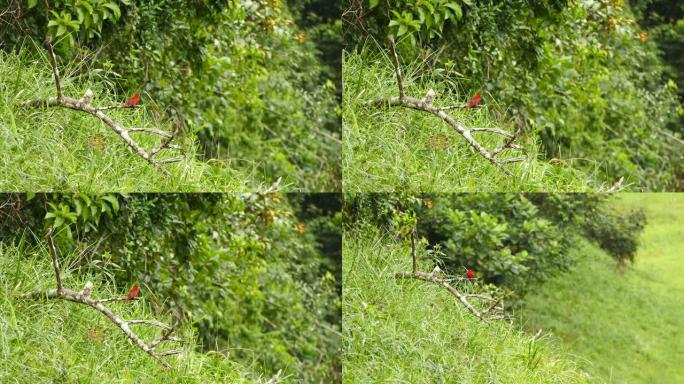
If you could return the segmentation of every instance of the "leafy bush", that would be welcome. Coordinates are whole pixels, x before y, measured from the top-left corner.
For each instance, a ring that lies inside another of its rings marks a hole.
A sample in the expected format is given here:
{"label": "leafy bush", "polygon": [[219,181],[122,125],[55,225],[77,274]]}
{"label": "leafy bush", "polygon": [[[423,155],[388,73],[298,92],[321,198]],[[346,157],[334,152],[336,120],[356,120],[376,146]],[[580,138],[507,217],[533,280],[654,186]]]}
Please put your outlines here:
{"label": "leafy bush", "polygon": [[540,193],[518,194],[477,193],[473,194],[441,194],[416,196],[397,194],[351,194],[346,196],[344,212],[346,230],[351,234],[364,233],[379,228],[395,234],[399,239],[406,239],[406,225],[417,229],[418,235],[426,239],[432,252],[424,258],[453,274],[463,274],[467,268],[476,271],[477,276],[485,282],[509,289],[519,297],[536,284],[572,267],[576,261],[569,251],[579,236],[586,236],[598,243],[621,262],[633,259],[639,233],[645,225],[643,212],[624,214],[610,209],[608,196],[601,194],[574,194]]}
{"label": "leafy bush", "polygon": [[438,262],[449,271],[456,274],[463,274],[466,268],[474,270],[479,278],[497,285],[509,288],[522,295],[529,286],[547,278],[557,272],[568,268],[572,263],[567,251],[572,241],[572,233],[557,225],[540,215],[538,208],[522,194],[466,194],[465,195],[439,196],[431,199],[429,204],[423,208],[419,229],[436,248],[435,256]]}
{"label": "leafy bush", "polygon": [[[8,219],[0,225],[0,241],[10,242],[32,231],[41,240],[46,226],[56,226],[61,230],[57,239],[59,249],[81,255],[72,264],[75,273],[92,273],[114,282],[123,293],[131,283],[138,282],[153,308],[169,310],[195,327],[204,350],[218,350],[247,365],[258,364],[258,370],[269,376],[280,370],[304,382],[339,381],[340,360],[338,355],[340,320],[339,251],[329,254],[324,252],[340,244],[338,200],[332,194],[322,201],[299,201],[276,195],[164,194],[86,196],[51,194],[30,198],[20,195],[4,195],[0,215]],[[321,235],[311,232],[323,228]]]}
{"label": "leafy bush", "polygon": [[603,249],[618,261],[618,265],[622,268],[626,267],[627,262],[634,262],[635,257],[638,245],[638,239],[646,224],[646,216],[643,210],[635,210],[624,213],[617,212],[606,209],[596,216],[596,220],[587,221],[586,231],[588,238],[594,241]]}

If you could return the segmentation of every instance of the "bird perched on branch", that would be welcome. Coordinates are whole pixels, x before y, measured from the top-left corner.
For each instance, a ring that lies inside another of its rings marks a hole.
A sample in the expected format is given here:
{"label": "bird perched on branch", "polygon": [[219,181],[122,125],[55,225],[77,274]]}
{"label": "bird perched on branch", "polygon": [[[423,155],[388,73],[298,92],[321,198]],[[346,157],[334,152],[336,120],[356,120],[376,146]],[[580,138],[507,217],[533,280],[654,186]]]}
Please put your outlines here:
{"label": "bird perched on branch", "polygon": [[466,106],[467,109],[470,109],[476,107],[481,101],[481,96],[480,92],[477,92],[471,99]]}
{"label": "bird perched on branch", "polygon": [[475,276],[474,272],[470,269],[467,269],[466,272],[466,276],[469,280],[473,281],[475,280]]}
{"label": "bird perched on branch", "polygon": [[433,89],[429,89],[426,95],[423,100],[426,104],[430,105],[433,101],[436,94],[436,93]]}
{"label": "bird perched on branch", "polygon": [[139,103],[141,98],[139,93],[135,92],[137,93],[132,94],[134,95],[128,99],[123,105],[123,107],[127,107],[126,108],[135,106]]}
{"label": "bird perched on branch", "polygon": [[137,297],[138,294],[140,290],[140,288],[138,284],[134,284],[129,291],[125,300],[125,302],[127,302]]}

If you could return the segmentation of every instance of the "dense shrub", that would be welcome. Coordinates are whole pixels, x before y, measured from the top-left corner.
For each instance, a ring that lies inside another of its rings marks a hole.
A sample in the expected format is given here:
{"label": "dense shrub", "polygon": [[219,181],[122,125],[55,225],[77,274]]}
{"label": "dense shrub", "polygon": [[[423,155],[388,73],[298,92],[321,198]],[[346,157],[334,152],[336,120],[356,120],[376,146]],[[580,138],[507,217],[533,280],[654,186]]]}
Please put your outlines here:
{"label": "dense shrub", "polygon": [[259,371],[272,376],[279,369],[303,382],[329,382],[339,380],[338,332],[340,328],[339,253],[329,250],[342,244],[339,229],[339,200],[334,194],[316,201],[277,195],[161,194],[84,196],[78,195],[41,194],[32,198],[19,195],[3,196],[0,212],[0,240],[8,242],[32,232],[40,242],[46,226],[58,227],[58,245],[63,251],[76,250],[80,257],[72,262],[73,273],[92,272],[113,281],[124,293],[132,282],[141,282],[146,299],[155,308],[172,311],[185,321],[194,324],[205,350],[217,350],[248,365],[257,364]]}
{"label": "dense shrub", "polygon": [[461,275],[468,268],[474,270],[484,281],[507,287],[521,294],[531,285],[543,280],[557,272],[568,268],[573,263],[567,253],[572,240],[572,233],[561,226],[555,224],[538,213],[539,209],[522,194],[465,194],[448,197],[439,196],[429,200],[432,208],[425,206],[419,220],[419,229],[439,251],[435,253],[438,262],[450,272]]}
{"label": "dense shrub", "polygon": [[638,245],[638,239],[646,224],[646,218],[645,213],[641,210],[637,210],[624,213],[612,211],[608,209],[604,209],[594,219],[587,222],[586,229],[587,236],[618,261],[618,265],[622,268],[626,267],[627,262],[634,262]]}

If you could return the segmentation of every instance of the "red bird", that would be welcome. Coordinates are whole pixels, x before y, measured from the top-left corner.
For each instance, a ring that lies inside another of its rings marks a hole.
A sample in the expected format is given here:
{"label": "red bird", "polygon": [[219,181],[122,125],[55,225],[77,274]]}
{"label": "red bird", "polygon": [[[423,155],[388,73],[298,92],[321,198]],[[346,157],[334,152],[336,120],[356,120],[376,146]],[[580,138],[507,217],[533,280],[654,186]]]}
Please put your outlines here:
{"label": "red bird", "polygon": [[132,97],[127,100],[123,105],[123,107],[132,107],[137,105],[140,101],[140,95],[139,93],[135,93]]}
{"label": "red bird", "polygon": [[475,275],[473,271],[471,269],[467,269],[466,273],[466,277],[471,280],[473,280],[475,279]]}
{"label": "red bird", "polygon": [[481,96],[480,92],[477,92],[471,99],[466,106],[467,109],[470,109],[476,107],[481,101]]}
{"label": "red bird", "polygon": [[125,300],[125,302],[127,302],[137,297],[138,294],[140,290],[140,288],[138,284],[134,284],[129,291],[127,296]]}

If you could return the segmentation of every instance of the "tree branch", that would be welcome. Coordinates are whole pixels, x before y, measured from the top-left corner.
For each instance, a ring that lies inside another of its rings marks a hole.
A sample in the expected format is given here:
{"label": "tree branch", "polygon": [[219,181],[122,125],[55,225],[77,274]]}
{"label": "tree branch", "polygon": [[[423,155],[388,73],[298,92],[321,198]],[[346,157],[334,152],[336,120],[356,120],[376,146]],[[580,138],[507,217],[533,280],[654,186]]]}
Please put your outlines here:
{"label": "tree branch", "polygon": [[[170,335],[176,330],[177,326],[170,326],[156,320],[124,320],[110,309],[102,303],[123,300],[126,298],[94,299],[90,297],[93,287],[93,282],[87,282],[84,288],[80,291],[76,291],[63,287],[61,277],[61,272],[52,236],[52,229],[47,233],[47,238],[57,283],[57,289],[49,289],[45,291],[36,291],[25,296],[34,300],[43,299],[58,299],[65,300],[88,306],[96,310],[105,316],[121,330],[126,336],[135,345],[168,369],[172,366],[161,357],[181,353],[182,349],[167,351],[157,351],[156,348],[159,344],[165,341],[180,342],[181,340]],[[134,332],[130,328],[131,325],[147,325],[157,327],[165,330],[161,338],[154,341],[148,344],[143,340]]]}
{"label": "tree branch", "polygon": [[[50,97],[46,99],[37,99],[25,104],[31,107],[38,108],[43,106],[50,107],[62,107],[87,113],[96,117],[113,130],[127,145],[133,152],[161,171],[166,176],[170,176],[170,173],[162,167],[162,164],[180,161],[184,159],[184,156],[175,158],[171,162],[169,159],[163,160],[154,160],[153,157],[162,150],[166,149],[183,150],[178,146],[170,144],[177,136],[179,131],[177,129],[173,134],[154,128],[126,128],[102,111],[118,108],[132,108],[138,106],[124,106],[96,107],[91,105],[93,93],[89,88],[86,92],[83,97],[79,99],[64,96],[62,92],[61,82],[55,54],[50,39],[46,39],[45,45],[49,52],[50,62],[52,67],[56,89],[57,89],[57,97]],[[159,146],[148,152],[128,135],[132,132],[140,132],[157,135],[164,138]]]}
{"label": "tree branch", "polygon": [[[413,272],[399,272],[395,274],[395,278],[406,279],[416,279],[433,283],[441,286],[451,293],[455,297],[457,298],[462,305],[476,317],[482,321],[492,320],[494,318],[488,315],[495,309],[501,309],[503,312],[503,306],[500,308],[496,307],[501,303],[502,298],[495,298],[487,295],[479,294],[466,294],[461,292],[449,283],[455,280],[464,280],[459,278],[441,278],[439,274],[434,272],[429,274],[417,270],[417,266],[415,248],[415,235],[413,230],[411,233],[411,253],[413,265]],[[478,310],[468,299],[476,299],[493,303],[483,310]]]}

